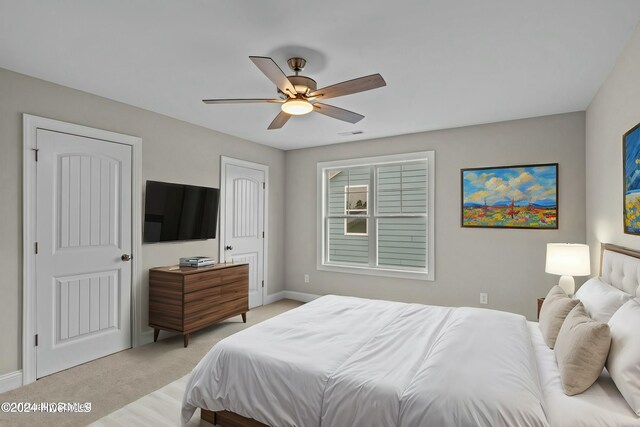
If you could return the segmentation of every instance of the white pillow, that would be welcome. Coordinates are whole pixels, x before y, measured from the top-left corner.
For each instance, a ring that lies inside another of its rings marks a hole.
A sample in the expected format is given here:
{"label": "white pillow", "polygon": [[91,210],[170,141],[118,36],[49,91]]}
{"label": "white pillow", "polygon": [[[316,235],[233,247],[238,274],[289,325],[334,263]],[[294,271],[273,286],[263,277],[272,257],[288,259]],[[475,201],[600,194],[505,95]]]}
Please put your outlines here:
{"label": "white pillow", "polygon": [[575,298],[580,299],[590,317],[594,320],[605,323],[608,321],[619,308],[632,298],[632,296],[619,289],[604,282],[599,278],[592,278],[582,285],[575,294]]}
{"label": "white pillow", "polygon": [[611,339],[610,351],[606,364],[608,372],[622,395],[635,413],[640,416],[640,301],[632,299],[623,305],[612,317],[609,322]]}

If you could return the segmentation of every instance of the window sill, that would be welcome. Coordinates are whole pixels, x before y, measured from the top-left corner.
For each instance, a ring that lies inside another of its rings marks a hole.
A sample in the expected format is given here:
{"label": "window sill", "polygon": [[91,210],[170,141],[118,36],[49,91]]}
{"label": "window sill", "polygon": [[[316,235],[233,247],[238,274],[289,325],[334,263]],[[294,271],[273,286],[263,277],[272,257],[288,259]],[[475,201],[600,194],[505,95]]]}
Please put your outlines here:
{"label": "window sill", "polygon": [[433,281],[435,280],[433,272],[428,273],[426,272],[401,270],[396,270],[388,268],[376,268],[337,264],[318,264],[316,269],[323,271],[327,271],[375,276],[384,277],[389,277],[429,281]]}

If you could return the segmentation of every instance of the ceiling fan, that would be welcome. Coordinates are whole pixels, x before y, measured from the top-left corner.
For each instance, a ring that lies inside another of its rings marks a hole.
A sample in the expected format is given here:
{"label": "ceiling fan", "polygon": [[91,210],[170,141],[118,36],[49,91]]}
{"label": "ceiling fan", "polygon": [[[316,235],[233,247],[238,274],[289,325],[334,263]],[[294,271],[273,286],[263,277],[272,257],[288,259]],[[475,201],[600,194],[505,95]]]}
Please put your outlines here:
{"label": "ceiling fan", "polygon": [[315,80],[307,76],[299,75],[306,65],[306,60],[298,57],[291,58],[286,62],[295,75],[287,76],[271,57],[249,56],[253,63],[277,86],[279,98],[271,99],[204,99],[203,103],[210,104],[243,103],[281,103],[281,111],[271,123],[267,129],[281,129],[293,115],[303,115],[314,111],[324,115],[351,123],[356,123],[365,117],[354,112],[319,102],[331,98],[353,94],[386,86],[386,82],[379,73],[346,81],[319,89]]}

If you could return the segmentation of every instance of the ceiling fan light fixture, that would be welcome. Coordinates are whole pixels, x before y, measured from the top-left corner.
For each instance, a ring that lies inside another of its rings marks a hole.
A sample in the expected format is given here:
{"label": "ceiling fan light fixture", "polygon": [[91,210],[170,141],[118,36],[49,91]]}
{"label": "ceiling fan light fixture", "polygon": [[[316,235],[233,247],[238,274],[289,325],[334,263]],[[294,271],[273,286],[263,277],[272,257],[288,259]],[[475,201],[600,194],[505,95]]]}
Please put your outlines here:
{"label": "ceiling fan light fixture", "polygon": [[281,108],[283,112],[292,115],[302,115],[310,113],[313,109],[313,105],[307,101],[302,99],[291,99],[282,104]]}

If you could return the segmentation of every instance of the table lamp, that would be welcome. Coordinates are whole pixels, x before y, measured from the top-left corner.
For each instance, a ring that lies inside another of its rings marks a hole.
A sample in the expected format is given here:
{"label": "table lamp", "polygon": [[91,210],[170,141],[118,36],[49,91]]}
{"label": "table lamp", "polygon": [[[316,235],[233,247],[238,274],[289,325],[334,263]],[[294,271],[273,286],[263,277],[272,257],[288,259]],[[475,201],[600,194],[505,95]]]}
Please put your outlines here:
{"label": "table lamp", "polygon": [[575,290],[575,282],[573,276],[585,276],[590,274],[590,257],[589,246],[584,244],[556,243],[548,243],[546,254],[546,265],[545,269],[546,273],[561,275],[558,285],[564,290],[567,295],[572,295]]}

